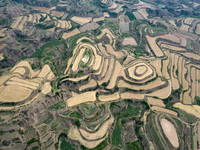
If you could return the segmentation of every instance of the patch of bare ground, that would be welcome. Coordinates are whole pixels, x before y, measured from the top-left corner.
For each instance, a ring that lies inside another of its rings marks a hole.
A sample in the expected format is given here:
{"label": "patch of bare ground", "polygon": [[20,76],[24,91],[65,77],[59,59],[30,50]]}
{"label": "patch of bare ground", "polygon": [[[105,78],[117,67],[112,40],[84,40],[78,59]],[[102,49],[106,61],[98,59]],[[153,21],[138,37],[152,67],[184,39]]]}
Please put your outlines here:
{"label": "patch of bare ground", "polygon": [[161,48],[162,47],[175,51],[185,51],[183,52],[187,51],[183,48],[174,46],[167,44],[161,44]]}
{"label": "patch of bare ground", "polygon": [[196,27],[195,33],[198,34],[200,34],[200,24],[197,24]]}
{"label": "patch of bare ground", "polygon": [[155,111],[161,112],[165,114],[165,113],[176,116],[179,114],[174,111],[164,108],[156,106],[152,106],[151,109]]}
{"label": "patch of bare ground", "polygon": [[74,16],[70,19],[73,21],[81,25],[83,25],[91,21],[93,19],[90,17],[82,17]]}
{"label": "patch of bare ground", "polygon": [[148,15],[149,16],[146,10],[147,9],[139,9],[139,11],[137,11],[143,15],[145,19],[148,19]]}
{"label": "patch of bare ground", "polygon": [[101,101],[105,101],[104,102],[110,101],[119,100],[120,98],[120,96],[118,92],[115,93],[107,95],[101,95],[97,98]]}
{"label": "patch of bare ground", "polygon": [[77,28],[67,33],[64,33],[62,37],[65,39],[67,39],[71,37],[80,33],[80,32]]}
{"label": "patch of bare ground", "polygon": [[148,103],[151,105],[153,105],[161,107],[165,107],[165,105],[161,99],[157,99],[152,97],[148,97]]}
{"label": "patch of bare ground", "polygon": [[67,105],[68,107],[72,107],[82,103],[93,101],[97,100],[96,99],[96,91],[89,91],[91,92],[87,92],[80,94],[76,94],[70,98],[66,100]]}
{"label": "patch of bare ground", "polygon": [[163,118],[161,120],[161,126],[163,130],[165,135],[173,146],[177,148],[179,147],[179,142],[176,130],[173,124],[167,120]]}
{"label": "patch of bare ground", "polygon": [[98,43],[98,47],[102,55],[107,57],[110,56],[107,52],[105,48],[102,44],[103,43]]}
{"label": "patch of bare ground", "polygon": [[148,90],[153,89],[157,87],[163,86],[167,83],[163,81],[159,78],[157,78],[157,79],[149,83],[144,85],[140,85],[130,84],[126,82],[123,80],[119,80],[117,84],[118,87],[121,88],[128,88],[134,90],[139,90],[137,91],[142,90]]}
{"label": "patch of bare ground", "polygon": [[51,11],[51,16],[53,16],[58,17],[58,18],[63,16],[64,14],[64,12],[55,11]]}
{"label": "patch of bare ground", "polygon": [[137,46],[137,43],[133,37],[131,37],[123,39],[122,45],[130,45]]}
{"label": "patch of bare ground", "polygon": [[91,80],[86,84],[81,86],[80,85],[79,91],[82,91],[89,88],[93,88],[97,86],[97,82],[93,79]]}
{"label": "patch of bare ground", "polygon": [[161,59],[155,59],[157,60],[150,61],[150,63],[155,69],[158,75],[158,76],[162,76],[161,67]]}
{"label": "patch of bare ground", "polygon": [[110,30],[106,28],[107,29],[103,29],[100,35],[97,36],[97,39],[101,39],[105,34],[109,34],[112,38],[116,38],[115,37],[111,32]]}

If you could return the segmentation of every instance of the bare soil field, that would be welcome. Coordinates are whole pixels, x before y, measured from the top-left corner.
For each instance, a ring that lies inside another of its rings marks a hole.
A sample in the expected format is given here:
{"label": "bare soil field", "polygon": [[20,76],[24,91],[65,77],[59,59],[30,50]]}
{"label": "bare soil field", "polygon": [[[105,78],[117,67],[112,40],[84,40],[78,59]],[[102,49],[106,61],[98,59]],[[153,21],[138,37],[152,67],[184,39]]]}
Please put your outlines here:
{"label": "bare soil field", "polygon": [[102,43],[98,43],[98,47],[102,55],[107,57],[110,56],[107,52],[105,48],[106,47],[103,47]]}
{"label": "bare soil field", "polygon": [[188,25],[191,25],[194,20],[194,18],[188,18],[184,20],[184,23]]}
{"label": "bare soil field", "polygon": [[143,62],[139,63],[138,63],[129,68],[128,67],[128,72],[130,77],[135,80],[142,80],[149,77],[150,76],[154,73],[151,67],[145,63],[141,63]]}
{"label": "bare soil field", "polygon": [[168,57],[168,59],[164,60],[163,59],[163,63],[162,66],[163,64],[162,69],[162,73],[163,75],[166,79],[170,79],[168,69],[169,66],[170,68],[170,59],[171,59],[169,55],[169,52],[167,51],[165,51],[165,53]]}
{"label": "bare soil field", "polygon": [[181,53],[181,55],[185,56],[185,57],[194,59],[199,61],[200,60],[200,56],[196,54],[189,52],[185,53]]}
{"label": "bare soil field", "polygon": [[5,47],[8,45],[4,43],[0,45],[0,51]]}
{"label": "bare soil field", "polygon": [[164,88],[160,89],[149,94],[147,95],[150,96],[155,96],[159,98],[164,99],[170,96],[171,92],[171,82],[172,81],[168,80],[168,86]]}
{"label": "bare soil field", "polygon": [[181,27],[179,28],[182,30],[188,32],[189,26],[182,23]]}
{"label": "bare soil field", "polygon": [[23,28],[24,23],[27,21],[27,16],[24,16],[23,19],[20,24],[18,28],[20,30],[24,29]]}
{"label": "bare soil field", "polygon": [[91,80],[87,83],[88,84],[82,85],[79,89],[79,91],[82,91],[89,88],[93,88],[97,86],[97,82],[93,79]]}
{"label": "bare soil field", "polygon": [[162,118],[161,121],[161,126],[163,130],[165,135],[173,146],[177,148],[179,147],[179,142],[176,130],[172,123],[167,120]]}
{"label": "bare soil field", "polygon": [[99,26],[100,25],[94,22],[90,23],[88,23],[79,28],[80,31],[83,32],[97,29]]}
{"label": "bare soil field", "polygon": [[50,82],[46,82],[43,86],[41,92],[44,94],[49,94],[47,93],[51,92],[51,87]]}
{"label": "bare soil field", "polygon": [[200,34],[200,23],[196,25],[196,29],[195,32],[196,34]]}
{"label": "bare soil field", "polygon": [[177,51],[187,51],[183,48],[174,46],[166,44],[161,44],[161,48],[162,47],[172,50]]}
{"label": "bare soil field", "polygon": [[96,91],[89,91],[91,92],[86,92],[81,94],[77,94],[72,97],[68,99],[67,100],[66,102],[68,107],[72,107],[82,103],[90,102],[91,101],[96,101]]}
{"label": "bare soil field", "polygon": [[103,17],[93,18],[93,22],[97,22],[105,20],[105,16],[101,16]]}
{"label": "bare soil field", "polygon": [[3,53],[0,53],[0,61],[4,59]]}
{"label": "bare soil field", "polygon": [[171,25],[176,26],[176,24],[174,20],[169,20],[170,24],[173,24]]}
{"label": "bare soil field", "polygon": [[110,81],[107,87],[105,88],[109,89],[113,89],[116,85],[117,79],[118,77],[124,70],[123,66],[117,61],[116,61],[114,70],[113,71],[111,76]]}
{"label": "bare soil field", "polygon": [[157,57],[161,57],[165,55],[163,53],[156,43],[156,41],[154,41],[158,38],[156,37],[151,37],[148,35],[146,35],[147,40],[152,50],[156,56]]}
{"label": "bare soil field", "polygon": [[3,102],[18,102],[23,100],[29,97],[29,96],[32,92],[34,90],[31,90],[31,89],[16,85],[9,85],[5,87],[1,92],[0,97],[0,101]]}
{"label": "bare soil field", "polygon": [[158,76],[162,76],[161,67],[161,59],[155,59],[157,60],[150,61],[150,63],[156,70],[156,74],[157,72]]}
{"label": "bare soil field", "polygon": [[139,9],[139,11],[137,11],[143,15],[145,19],[148,19],[148,15],[149,16],[147,12],[146,13],[146,9]]}
{"label": "bare soil field", "polygon": [[62,37],[65,39],[69,38],[75,35],[80,33],[80,32],[77,28],[75,29],[74,30],[67,33],[64,33]]}
{"label": "bare soil field", "polygon": [[123,39],[122,45],[130,45],[137,46],[137,43],[133,37],[131,37]]}
{"label": "bare soil field", "polygon": [[55,11],[51,11],[51,16],[53,16],[58,17],[58,18],[63,16],[64,14],[64,12]]}
{"label": "bare soil field", "polygon": [[75,72],[78,70],[79,64],[84,53],[86,49],[85,47],[81,47],[78,54],[77,55],[75,59],[74,57],[74,61],[72,67],[72,71]]}
{"label": "bare soil field", "polygon": [[112,57],[109,61],[108,68],[106,72],[105,71],[105,76],[100,80],[97,81],[99,85],[100,85],[105,82],[109,82],[108,81],[110,78],[112,74],[115,64],[115,59],[113,58]]}
{"label": "bare soil field", "polygon": [[176,116],[179,114],[174,111],[160,107],[156,106],[152,106],[151,109],[155,111],[163,112],[165,115],[165,113]]}
{"label": "bare soil field", "polygon": [[108,53],[117,57],[118,58],[120,58],[124,56],[124,54],[120,51],[115,51],[111,45],[110,44],[106,44],[105,46]]}
{"label": "bare soil field", "polygon": [[121,94],[121,99],[140,99],[140,100],[144,99],[144,94],[138,94],[126,92]]}
{"label": "bare soil field", "polygon": [[148,97],[148,103],[151,105],[153,105],[161,107],[165,107],[165,105],[161,99],[157,99],[150,97]]}
{"label": "bare soil field", "polygon": [[42,7],[33,6],[27,5],[30,7],[34,9],[36,9],[42,12],[49,13],[51,9],[52,8]]}
{"label": "bare soil field", "polygon": [[24,16],[19,16],[21,17],[15,18],[15,20],[11,26],[13,28],[17,28],[17,27],[19,23],[23,17]]}
{"label": "bare soil field", "polygon": [[107,29],[103,29],[100,35],[97,36],[97,39],[101,39],[106,33],[109,34],[114,40],[115,37],[111,32],[110,30],[106,28]]}
{"label": "bare soil field", "polygon": [[101,101],[107,102],[110,101],[119,100],[120,98],[120,96],[118,92],[115,92],[117,93],[106,95],[101,95],[97,98]]}
{"label": "bare soil field", "polygon": [[4,28],[0,30],[0,37],[4,37],[5,36],[4,31],[8,30],[6,29],[8,28]]}
{"label": "bare soil field", "polygon": [[93,19],[90,17],[81,17],[75,16],[71,18],[71,20],[81,25],[83,25],[91,21]]}
{"label": "bare soil field", "polygon": [[143,85],[136,85],[132,84],[132,85],[128,83],[123,80],[119,80],[117,84],[118,87],[121,88],[128,88],[134,90],[147,90],[155,88],[159,86],[165,85],[166,83],[159,78],[157,78],[157,79],[147,84]]}

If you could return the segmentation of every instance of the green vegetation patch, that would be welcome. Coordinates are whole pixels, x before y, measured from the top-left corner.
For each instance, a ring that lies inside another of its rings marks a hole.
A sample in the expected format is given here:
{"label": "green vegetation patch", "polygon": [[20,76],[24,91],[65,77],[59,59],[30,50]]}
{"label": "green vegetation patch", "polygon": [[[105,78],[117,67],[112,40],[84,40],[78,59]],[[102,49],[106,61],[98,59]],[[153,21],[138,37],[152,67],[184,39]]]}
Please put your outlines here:
{"label": "green vegetation patch", "polygon": [[62,42],[61,42],[57,39],[52,39],[52,40],[45,44],[41,47],[42,50],[48,47],[50,47],[57,46],[62,44]]}
{"label": "green vegetation patch", "polygon": [[48,110],[57,110],[62,109],[66,107],[66,102],[64,101],[60,101],[62,102],[59,102],[56,104],[48,108]]}
{"label": "green vegetation patch", "polygon": [[4,18],[0,19],[0,25],[4,27],[5,28],[9,28],[12,24],[14,20],[15,19],[9,18]]}
{"label": "green vegetation patch", "polygon": [[75,147],[73,145],[66,141],[66,140],[63,136],[61,139],[60,149],[63,150],[75,150]]}
{"label": "green vegetation patch", "polygon": [[117,147],[123,147],[122,139],[121,134],[121,128],[119,123],[119,119],[117,118],[116,124],[112,134],[112,145],[113,145]]}
{"label": "green vegetation patch", "polygon": [[93,53],[89,50],[86,50],[83,55],[80,63],[80,66],[83,68],[87,67],[88,63],[89,64],[91,57],[91,53]]}
{"label": "green vegetation patch", "polygon": [[127,142],[126,144],[127,150],[141,150],[141,147],[139,141],[134,141],[136,142]]}
{"label": "green vegetation patch", "polygon": [[198,105],[200,105],[200,97],[199,96],[195,96],[195,99]]}
{"label": "green vegetation patch", "polygon": [[80,118],[81,119],[82,118],[80,113],[76,111],[72,111],[74,112],[69,112],[62,115],[67,116],[76,118]]}
{"label": "green vegetation patch", "polygon": [[125,16],[126,14],[131,21],[133,20],[136,20],[136,18],[133,14],[132,12],[126,11]]}

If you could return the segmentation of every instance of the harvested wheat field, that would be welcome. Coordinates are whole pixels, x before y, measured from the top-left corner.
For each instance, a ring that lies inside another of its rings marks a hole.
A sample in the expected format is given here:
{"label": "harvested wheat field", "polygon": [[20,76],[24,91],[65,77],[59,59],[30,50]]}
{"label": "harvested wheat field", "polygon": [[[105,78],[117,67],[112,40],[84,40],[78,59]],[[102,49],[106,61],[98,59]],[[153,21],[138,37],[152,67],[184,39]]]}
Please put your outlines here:
{"label": "harvested wheat field", "polygon": [[16,18],[12,25],[10,26],[13,28],[17,28],[17,27],[19,23],[23,17],[24,16],[19,16],[21,17]]}
{"label": "harvested wheat field", "polygon": [[126,92],[121,94],[121,99],[136,99],[143,100],[144,98],[144,94],[138,94]]}
{"label": "harvested wheat field", "polygon": [[200,56],[196,54],[189,52],[185,53],[181,53],[181,55],[183,55],[185,57],[197,60],[199,61],[200,60]]}
{"label": "harvested wheat field", "polygon": [[86,92],[82,94],[77,94],[72,97],[68,99],[67,100],[66,102],[68,107],[72,107],[82,103],[93,101],[96,101],[96,91],[89,91],[91,92]]}
{"label": "harvested wheat field", "polygon": [[90,149],[94,148],[103,141],[105,140],[106,136],[98,140],[87,140],[83,139],[83,138],[80,133],[79,128],[78,130],[77,126],[72,126],[69,131],[68,133],[68,137],[74,140],[78,140],[81,144]]}
{"label": "harvested wheat field", "polygon": [[165,113],[170,114],[176,116],[179,114],[174,111],[160,107],[156,106],[152,106],[151,109],[155,111],[161,112],[165,114]]}
{"label": "harvested wheat field", "polygon": [[115,51],[113,48],[110,44],[106,44],[105,46],[107,51],[110,55],[113,55],[117,57],[118,58],[120,58],[124,56],[123,52],[119,51]]}
{"label": "harvested wheat field", "polygon": [[27,21],[27,16],[24,16],[23,19],[20,24],[18,28],[20,30],[24,29],[23,28],[24,23]]}
{"label": "harvested wheat field", "polygon": [[105,48],[102,44],[103,43],[98,43],[98,47],[102,55],[107,57],[110,56],[107,52]]}
{"label": "harvested wheat field", "polygon": [[139,11],[137,11],[143,15],[145,19],[148,19],[148,15],[149,16],[147,12],[146,13],[146,9],[139,9]]}
{"label": "harvested wheat field", "polygon": [[3,53],[0,53],[0,61],[4,59]]}
{"label": "harvested wheat field", "polygon": [[121,88],[128,88],[134,90],[139,90],[137,91],[142,90],[146,90],[153,89],[160,86],[164,86],[166,83],[159,78],[157,78],[157,79],[147,84],[143,85],[138,85],[132,84],[132,85],[128,83],[123,80],[119,80],[117,84],[118,87]]}
{"label": "harvested wheat field", "polygon": [[58,17],[58,18],[63,16],[64,14],[64,12],[55,11],[51,11],[51,16],[53,16]]}
{"label": "harvested wheat field", "polygon": [[81,91],[85,90],[89,88],[93,88],[97,86],[97,82],[93,79],[91,80],[86,84],[81,86],[80,85],[79,91]]}
{"label": "harvested wheat field", "polygon": [[153,105],[161,107],[165,107],[165,105],[161,99],[151,98],[153,97],[148,97],[148,103],[151,105]]}
{"label": "harvested wheat field", "polygon": [[64,33],[62,37],[65,39],[67,39],[71,37],[80,33],[80,32],[77,28],[67,33]]}
{"label": "harvested wheat field", "polygon": [[100,85],[104,83],[104,82],[108,82],[108,81],[110,78],[112,74],[114,67],[115,63],[115,59],[113,58],[111,58],[110,60],[109,58],[108,67],[103,78],[102,79],[97,81],[98,83],[98,85]]}
{"label": "harvested wheat field", "polygon": [[195,32],[196,34],[200,34],[200,23],[196,25],[196,29]]}
{"label": "harvested wheat field", "polygon": [[51,92],[51,87],[50,82],[46,82],[43,86],[41,92],[44,94],[49,94],[47,93]]}
{"label": "harvested wheat field", "polygon": [[0,37],[4,37],[5,36],[4,31],[8,30],[6,29],[8,28],[4,28],[0,30]]}
{"label": "harvested wheat field", "polygon": [[184,31],[188,31],[189,27],[190,26],[186,25],[182,22],[182,24],[180,28],[180,29]]}
{"label": "harvested wheat field", "polygon": [[101,95],[97,98],[101,101],[107,102],[110,101],[119,100],[120,98],[120,96],[118,92],[115,92],[117,93],[106,95]]}
{"label": "harvested wheat field", "polygon": [[133,37],[131,37],[123,39],[122,45],[130,45],[137,46],[137,43]]}
{"label": "harvested wheat field", "polygon": [[168,80],[168,86],[164,88],[160,89],[149,94],[146,95],[151,96],[155,96],[159,98],[164,99],[170,96],[171,92],[171,82],[172,81]]}
{"label": "harvested wheat field", "polygon": [[184,111],[197,117],[200,118],[200,106],[196,105],[185,105],[181,103],[175,103],[173,106],[173,107],[178,108]]}
{"label": "harvested wheat field", "polygon": [[72,71],[75,72],[78,70],[79,64],[81,60],[86,49],[85,47],[81,47],[81,50],[80,48],[79,52],[76,57],[73,63],[72,67]]}
{"label": "harvested wheat field", "polygon": [[5,47],[8,45],[4,43],[1,45],[0,46],[0,51]]}
{"label": "harvested wheat field", "polygon": [[49,12],[51,9],[52,8],[42,7],[33,6],[27,5],[30,7],[34,9],[36,9],[42,12],[49,13]]}
{"label": "harvested wheat field", "polygon": [[71,18],[71,20],[81,25],[83,25],[91,21],[93,19],[90,17],[81,17],[75,16]]}
{"label": "harvested wheat field", "polygon": [[116,38],[115,37],[111,32],[110,30],[106,28],[107,29],[104,29],[102,30],[100,35],[97,36],[97,39],[101,39],[105,34],[109,34],[112,38]]}
{"label": "harvested wheat field", "polygon": [[188,18],[184,20],[184,23],[190,25],[191,25],[194,20],[194,18]]}
{"label": "harvested wheat field", "polygon": [[161,48],[162,47],[175,51],[187,51],[183,48],[174,46],[167,44],[161,44]]}
{"label": "harvested wheat field", "polygon": [[145,63],[141,63],[143,62],[139,63],[138,63],[129,68],[128,69],[128,73],[131,78],[135,80],[139,80],[140,81],[145,79],[146,78],[147,78],[153,74],[154,72],[150,66]]}
{"label": "harvested wheat field", "polygon": [[5,87],[4,88],[1,92],[0,97],[0,101],[3,102],[18,102],[23,100],[29,97],[33,90],[32,90],[28,88],[16,85],[9,85]]}
{"label": "harvested wheat field", "polygon": [[177,148],[179,147],[179,142],[176,130],[172,123],[167,120],[163,118],[161,120],[161,126],[163,130],[165,135],[173,146]]}
{"label": "harvested wheat field", "polygon": [[82,136],[88,140],[97,140],[103,138],[106,134],[110,126],[113,122],[114,120],[113,116],[111,116],[110,119],[109,119],[102,124],[101,126],[96,132],[92,133],[85,131],[87,130],[79,129],[79,130]]}
{"label": "harvested wheat field", "polygon": [[163,53],[156,43],[156,41],[154,41],[158,38],[156,37],[151,37],[148,35],[146,35],[147,40],[151,48],[151,49],[156,56],[157,57],[161,57],[165,55]]}
{"label": "harvested wheat field", "polygon": [[105,16],[101,16],[103,17],[93,18],[93,22],[97,22],[105,20]]}

